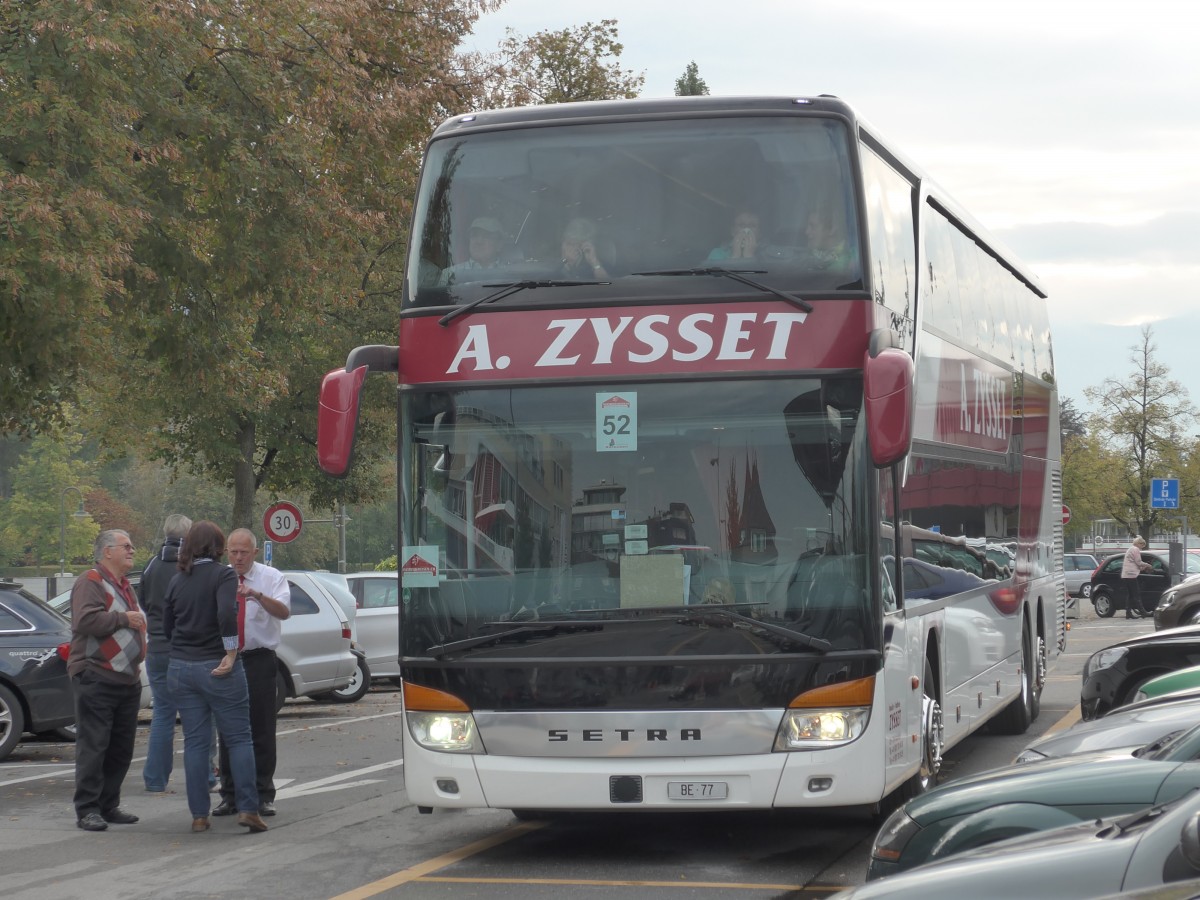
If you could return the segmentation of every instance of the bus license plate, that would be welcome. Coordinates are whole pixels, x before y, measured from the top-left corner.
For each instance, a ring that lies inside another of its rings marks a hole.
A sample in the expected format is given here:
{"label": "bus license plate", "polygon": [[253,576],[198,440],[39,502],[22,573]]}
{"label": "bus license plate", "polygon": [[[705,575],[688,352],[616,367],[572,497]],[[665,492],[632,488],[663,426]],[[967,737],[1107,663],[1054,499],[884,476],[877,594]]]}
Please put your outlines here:
{"label": "bus license plate", "polygon": [[674,800],[727,800],[728,786],[726,782],[700,782],[667,782],[667,788],[668,798]]}

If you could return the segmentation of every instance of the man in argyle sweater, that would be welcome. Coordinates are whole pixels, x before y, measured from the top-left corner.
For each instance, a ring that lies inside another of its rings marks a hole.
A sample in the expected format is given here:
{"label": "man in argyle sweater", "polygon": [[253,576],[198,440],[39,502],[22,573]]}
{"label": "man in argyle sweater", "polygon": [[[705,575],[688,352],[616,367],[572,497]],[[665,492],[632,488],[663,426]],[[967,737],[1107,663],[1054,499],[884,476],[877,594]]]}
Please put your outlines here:
{"label": "man in argyle sweater", "polygon": [[71,594],[72,636],[67,668],[73,684],[77,733],[74,804],[79,828],[89,831],[103,831],[111,824],[134,824],[139,818],[119,808],[120,790],[132,760],[141,692],[140,667],[146,653],[146,620],[126,575],[132,569],[134,546],[124,530],[104,530],[98,536],[93,547],[96,566],[76,581]]}

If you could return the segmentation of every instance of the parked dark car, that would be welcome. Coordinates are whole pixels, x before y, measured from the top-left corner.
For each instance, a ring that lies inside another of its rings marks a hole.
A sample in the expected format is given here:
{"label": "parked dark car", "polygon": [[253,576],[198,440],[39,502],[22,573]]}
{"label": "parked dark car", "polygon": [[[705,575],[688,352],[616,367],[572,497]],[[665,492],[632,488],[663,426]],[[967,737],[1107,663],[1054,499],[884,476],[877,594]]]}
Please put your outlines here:
{"label": "parked dark car", "polygon": [[1162,595],[1154,612],[1155,630],[1168,629],[1183,625],[1200,624],[1200,577],[1190,576],[1182,582],[1166,590]]}
{"label": "parked dark car", "polygon": [[1090,900],[1117,896],[1151,900],[1189,900],[1200,893],[1200,793],[1193,791],[1180,799],[1127,814],[1098,819],[1091,817],[1074,824],[1015,837],[975,849],[958,853],[915,869],[837,893],[830,900],[864,900],[871,897],[892,900],[959,900],[963,898],[1054,898],[1058,900]]}
{"label": "parked dark car", "polygon": [[[1098,616],[1107,618],[1124,609],[1126,600],[1121,575],[1124,554],[1120,553],[1105,558],[1092,574],[1090,597]],[[1161,553],[1142,551],[1142,560],[1150,565],[1150,570],[1141,574],[1138,579],[1143,611],[1148,615],[1154,610],[1164,592],[1170,587],[1171,581],[1167,557]],[[1186,563],[1187,575],[1200,574],[1200,555],[1188,553]]]}
{"label": "parked dark car", "polygon": [[0,581],[0,761],[9,756],[25,732],[40,734],[70,727],[74,722],[73,693],[66,667],[71,631],[69,622],[45,603],[15,583]]}
{"label": "parked dark car", "polygon": [[1200,664],[1200,625],[1153,632],[1132,637],[1095,652],[1086,662],[1082,672],[1081,705],[1082,718],[1090,720],[1133,701],[1141,685],[1153,678],[1180,669]]}

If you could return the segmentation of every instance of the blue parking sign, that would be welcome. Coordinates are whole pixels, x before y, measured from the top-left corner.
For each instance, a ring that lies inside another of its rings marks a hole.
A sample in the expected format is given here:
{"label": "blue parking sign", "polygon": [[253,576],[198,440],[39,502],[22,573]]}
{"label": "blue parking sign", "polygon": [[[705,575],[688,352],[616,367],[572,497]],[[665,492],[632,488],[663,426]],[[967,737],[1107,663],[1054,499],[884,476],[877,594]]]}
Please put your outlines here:
{"label": "blue parking sign", "polygon": [[1171,479],[1152,479],[1150,497],[1150,508],[1176,509],[1179,507],[1179,479]]}

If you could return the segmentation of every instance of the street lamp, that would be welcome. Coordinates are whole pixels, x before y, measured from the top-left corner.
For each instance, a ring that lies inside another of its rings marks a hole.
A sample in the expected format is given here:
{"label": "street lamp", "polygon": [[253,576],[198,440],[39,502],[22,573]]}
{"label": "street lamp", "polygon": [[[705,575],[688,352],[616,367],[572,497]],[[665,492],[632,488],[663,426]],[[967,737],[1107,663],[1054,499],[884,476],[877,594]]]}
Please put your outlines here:
{"label": "street lamp", "polygon": [[77,487],[68,486],[62,489],[60,496],[60,562],[59,575],[66,575],[65,544],[65,497],[69,491],[75,492],[79,499],[79,507],[72,515],[77,518],[85,518],[87,514],[84,508],[84,503],[82,493]]}

